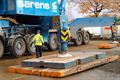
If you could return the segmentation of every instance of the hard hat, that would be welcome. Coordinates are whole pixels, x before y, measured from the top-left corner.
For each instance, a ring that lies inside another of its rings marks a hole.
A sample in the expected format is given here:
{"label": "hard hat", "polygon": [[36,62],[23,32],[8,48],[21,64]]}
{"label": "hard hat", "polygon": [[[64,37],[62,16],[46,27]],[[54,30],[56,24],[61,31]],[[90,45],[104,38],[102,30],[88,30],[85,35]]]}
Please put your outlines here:
{"label": "hard hat", "polygon": [[37,33],[40,33],[40,30],[37,30]]}

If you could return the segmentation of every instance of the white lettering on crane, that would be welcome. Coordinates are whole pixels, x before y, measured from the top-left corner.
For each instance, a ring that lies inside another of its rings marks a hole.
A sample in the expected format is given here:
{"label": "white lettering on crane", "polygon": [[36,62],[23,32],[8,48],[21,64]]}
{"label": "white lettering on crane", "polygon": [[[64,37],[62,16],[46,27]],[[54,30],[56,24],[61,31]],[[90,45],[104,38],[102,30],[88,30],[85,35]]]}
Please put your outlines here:
{"label": "white lettering on crane", "polygon": [[[43,2],[39,2],[27,1],[21,0],[17,0],[17,6],[23,8],[31,8],[35,7],[37,9],[46,9],[46,10],[50,9],[50,4],[46,2],[47,3]],[[57,12],[57,2],[53,2],[52,5],[53,12]]]}
{"label": "white lettering on crane", "polygon": [[57,2],[53,2],[52,4],[53,12],[57,12]]}
{"label": "white lettering on crane", "polygon": [[24,7],[23,2],[24,1],[21,0],[17,1],[18,8],[19,7]]}

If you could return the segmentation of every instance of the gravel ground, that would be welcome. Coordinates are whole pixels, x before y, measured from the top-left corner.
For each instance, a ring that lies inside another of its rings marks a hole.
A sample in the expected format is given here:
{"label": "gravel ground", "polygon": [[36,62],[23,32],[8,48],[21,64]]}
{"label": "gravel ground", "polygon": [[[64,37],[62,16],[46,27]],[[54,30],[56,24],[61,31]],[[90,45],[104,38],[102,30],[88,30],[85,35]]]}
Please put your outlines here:
{"label": "gravel ground", "polygon": [[[120,80],[120,59],[111,63],[100,66],[86,71],[72,75],[62,78],[57,78],[43,77],[39,76],[25,75],[12,73],[8,73],[7,70],[8,67],[14,65],[18,65],[20,64],[22,60],[29,59],[35,57],[34,55],[32,56],[24,56],[20,58],[15,58],[9,55],[4,55],[2,59],[0,59],[1,60],[0,63],[0,80]],[[103,41],[97,40],[93,41],[91,41],[88,45],[84,45],[77,47],[71,45],[69,49],[69,51],[104,51],[108,54],[106,55],[113,55],[117,54],[120,55],[120,49],[119,47],[111,49],[97,49],[97,44],[100,43],[105,43],[109,41],[101,40]],[[43,52],[44,56],[52,54],[55,54],[59,52],[57,51],[51,51],[53,52],[47,51],[45,51]]]}

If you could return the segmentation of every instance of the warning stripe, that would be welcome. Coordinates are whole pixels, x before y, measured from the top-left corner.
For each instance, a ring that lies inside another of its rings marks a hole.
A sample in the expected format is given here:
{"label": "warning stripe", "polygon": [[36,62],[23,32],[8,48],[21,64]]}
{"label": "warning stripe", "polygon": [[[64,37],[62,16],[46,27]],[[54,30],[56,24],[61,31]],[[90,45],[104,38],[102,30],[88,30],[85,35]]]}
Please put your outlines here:
{"label": "warning stripe", "polygon": [[63,37],[62,35],[61,37],[62,41],[67,41],[69,38],[69,36]]}
{"label": "warning stripe", "polygon": [[66,35],[69,33],[69,30],[61,30],[61,34],[65,36]]}
{"label": "warning stripe", "polygon": [[69,35],[68,33],[65,35],[61,34],[61,36],[65,37]]}
{"label": "warning stripe", "polygon": [[61,30],[61,40],[63,41],[67,41],[69,38],[69,30]]}

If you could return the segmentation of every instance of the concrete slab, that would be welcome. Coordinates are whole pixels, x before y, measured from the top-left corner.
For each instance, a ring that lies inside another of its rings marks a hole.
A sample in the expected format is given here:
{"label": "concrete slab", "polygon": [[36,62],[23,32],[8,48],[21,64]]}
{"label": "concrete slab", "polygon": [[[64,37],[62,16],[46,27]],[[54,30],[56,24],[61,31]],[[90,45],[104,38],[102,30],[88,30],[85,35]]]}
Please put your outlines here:
{"label": "concrete slab", "polygon": [[101,52],[97,51],[96,52],[90,51],[86,51],[83,53],[91,54],[95,54],[96,55],[96,59],[101,59],[106,57],[106,53],[105,52]]}
{"label": "concrete slab", "polygon": [[22,66],[25,67],[29,67],[38,66],[42,66],[42,64],[40,64],[40,59],[35,58],[37,59],[35,59],[34,57],[33,59],[25,60],[22,61]]}
{"label": "concrete slab", "polygon": [[27,67],[31,67],[40,68],[41,66],[44,67],[58,69],[64,69],[69,68],[75,66],[79,64],[82,64],[94,61],[97,59],[100,59],[105,58],[106,54],[105,56],[105,53],[101,52],[68,52],[73,56],[71,57],[67,57],[63,58],[57,57],[57,55],[44,56],[44,57],[39,58],[35,59],[23,60],[22,62],[22,66]]}

